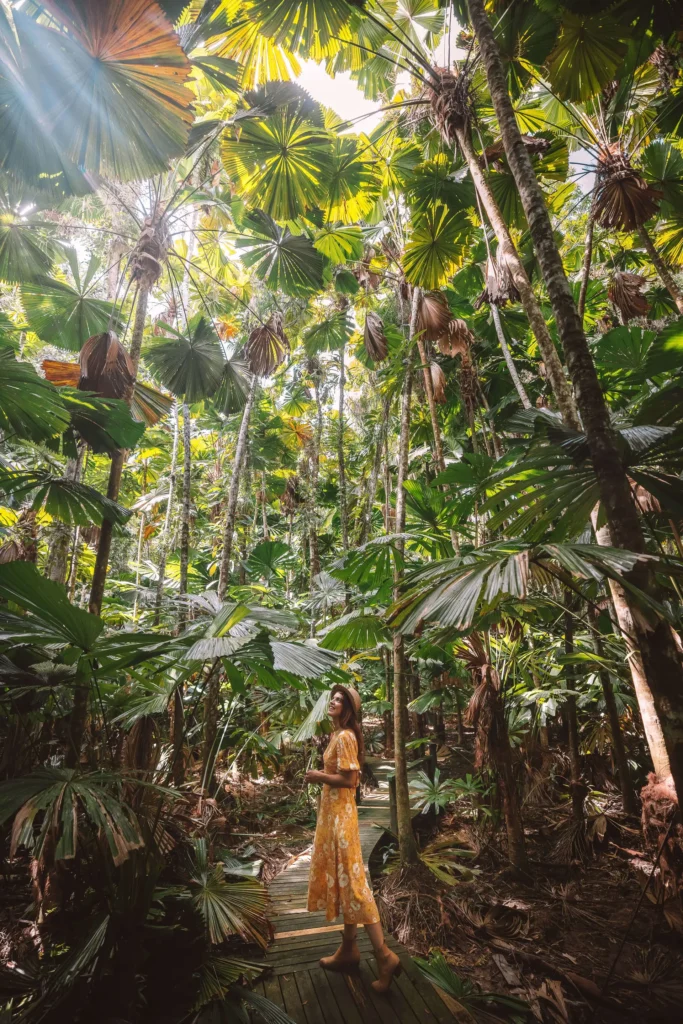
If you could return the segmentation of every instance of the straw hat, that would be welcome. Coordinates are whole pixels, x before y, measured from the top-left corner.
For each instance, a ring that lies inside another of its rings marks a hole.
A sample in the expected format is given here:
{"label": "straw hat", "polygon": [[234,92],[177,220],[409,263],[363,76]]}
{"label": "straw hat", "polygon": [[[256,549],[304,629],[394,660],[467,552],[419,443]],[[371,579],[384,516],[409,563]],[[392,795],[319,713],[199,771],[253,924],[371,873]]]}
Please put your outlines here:
{"label": "straw hat", "polygon": [[340,692],[346,694],[350,700],[355,712],[357,716],[360,716],[361,710],[361,698],[357,690],[349,685],[337,684],[332,688],[331,693]]}

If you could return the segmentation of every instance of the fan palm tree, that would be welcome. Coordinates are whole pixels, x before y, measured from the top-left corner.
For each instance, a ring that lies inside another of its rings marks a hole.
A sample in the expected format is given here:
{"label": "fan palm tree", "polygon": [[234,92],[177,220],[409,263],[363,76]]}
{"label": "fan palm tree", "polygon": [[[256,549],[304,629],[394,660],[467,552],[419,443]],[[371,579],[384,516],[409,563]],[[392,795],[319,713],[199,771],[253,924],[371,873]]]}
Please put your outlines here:
{"label": "fan palm tree", "polygon": [[[508,90],[504,65],[482,0],[468,0],[468,7],[478,43],[507,158],[518,189],[555,316],[571,377],[575,385],[580,412],[600,489],[600,495],[613,543],[618,547],[637,552],[645,551],[645,541],[585,335],[567,280],[543,195],[519,129]],[[683,742],[676,738],[680,728],[683,736],[683,665],[669,624],[661,620],[643,629],[635,615],[623,623],[628,635],[635,635],[654,703],[663,724],[670,767],[679,798],[683,795]],[[656,582],[644,566],[638,582],[641,588],[657,594]],[[627,601],[620,603],[626,620]],[[675,723],[673,733],[666,734],[671,723]]]}

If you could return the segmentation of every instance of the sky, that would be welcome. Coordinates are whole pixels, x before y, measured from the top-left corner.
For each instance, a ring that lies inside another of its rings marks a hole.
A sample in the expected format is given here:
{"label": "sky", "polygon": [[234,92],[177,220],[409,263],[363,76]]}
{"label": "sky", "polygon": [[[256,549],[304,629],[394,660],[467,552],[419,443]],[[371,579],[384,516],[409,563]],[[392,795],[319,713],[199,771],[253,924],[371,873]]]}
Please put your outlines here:
{"label": "sky", "polygon": [[354,126],[354,130],[368,132],[380,122],[382,116],[379,112],[380,104],[366,99],[355,83],[351,79],[349,72],[341,73],[332,78],[326,72],[324,67],[310,60],[303,62],[302,71],[296,81],[319,102],[323,105],[329,107],[343,119],[350,119],[367,115]]}

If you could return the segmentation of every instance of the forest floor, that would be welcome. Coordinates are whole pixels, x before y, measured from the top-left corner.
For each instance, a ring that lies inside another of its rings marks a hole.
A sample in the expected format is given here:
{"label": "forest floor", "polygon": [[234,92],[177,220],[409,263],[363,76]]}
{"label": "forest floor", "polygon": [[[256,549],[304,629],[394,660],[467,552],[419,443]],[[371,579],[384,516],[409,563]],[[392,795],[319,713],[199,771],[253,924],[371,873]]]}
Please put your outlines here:
{"label": "forest floor", "polygon": [[[390,837],[380,844],[370,863],[384,925],[416,956],[440,948],[458,977],[484,991],[527,1000],[536,1019],[553,1022],[680,1022],[683,1002],[683,935],[673,910],[657,901],[651,885],[642,901],[642,837],[638,819],[624,817],[617,794],[590,792],[585,823],[571,824],[569,805],[557,784],[558,764],[549,750],[541,770],[531,771],[524,813],[526,838],[531,866],[530,876],[519,881],[511,873],[504,853],[503,831],[476,794],[464,796],[435,824],[421,814],[416,820],[422,853],[441,874],[441,879],[423,865],[405,875],[400,872],[384,873],[394,851]],[[263,878],[272,878],[313,841],[314,811],[290,766],[289,781],[282,778],[229,784],[232,823],[230,845],[241,857],[263,859]],[[450,745],[447,756],[439,761],[442,778],[466,778],[473,770],[470,750]],[[454,885],[442,880],[455,859],[463,871]],[[501,1020],[511,1019],[501,1007]]]}

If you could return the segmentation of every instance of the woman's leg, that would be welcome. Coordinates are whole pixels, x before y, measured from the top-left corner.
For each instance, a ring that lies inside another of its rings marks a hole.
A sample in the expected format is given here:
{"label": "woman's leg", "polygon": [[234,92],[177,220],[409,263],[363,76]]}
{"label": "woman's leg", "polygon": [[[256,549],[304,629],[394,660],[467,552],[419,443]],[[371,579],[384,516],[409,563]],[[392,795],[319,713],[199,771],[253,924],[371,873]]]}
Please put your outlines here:
{"label": "woman's leg", "polygon": [[361,959],[357,944],[357,924],[344,921],[342,943],[332,956],[321,958],[320,965],[324,968],[330,970],[346,970],[356,967]]}
{"label": "woman's leg", "polygon": [[379,923],[365,924],[365,928],[370,939],[378,966],[378,979],[371,984],[374,990],[380,993],[387,992],[394,974],[399,974],[402,968],[398,956],[388,948],[385,941],[381,924]]}

